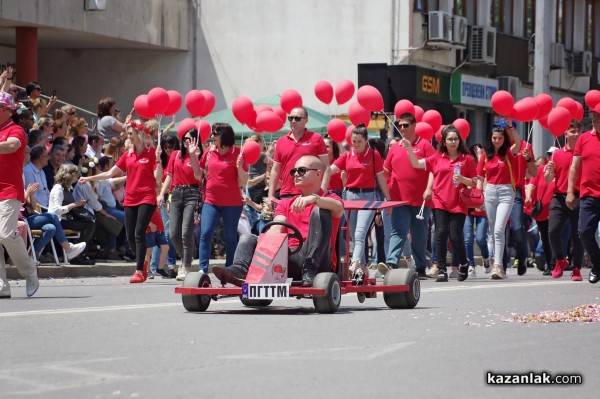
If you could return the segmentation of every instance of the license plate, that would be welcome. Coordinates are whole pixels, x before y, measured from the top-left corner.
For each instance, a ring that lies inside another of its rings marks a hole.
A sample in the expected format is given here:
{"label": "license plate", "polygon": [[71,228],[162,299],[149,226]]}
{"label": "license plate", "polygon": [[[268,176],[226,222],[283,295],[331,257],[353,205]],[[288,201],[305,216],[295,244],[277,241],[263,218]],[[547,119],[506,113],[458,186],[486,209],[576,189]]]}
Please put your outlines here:
{"label": "license plate", "polygon": [[242,284],[242,299],[259,299],[282,300],[289,299],[289,291],[292,279],[290,277],[286,283],[259,283],[255,284],[245,283]]}

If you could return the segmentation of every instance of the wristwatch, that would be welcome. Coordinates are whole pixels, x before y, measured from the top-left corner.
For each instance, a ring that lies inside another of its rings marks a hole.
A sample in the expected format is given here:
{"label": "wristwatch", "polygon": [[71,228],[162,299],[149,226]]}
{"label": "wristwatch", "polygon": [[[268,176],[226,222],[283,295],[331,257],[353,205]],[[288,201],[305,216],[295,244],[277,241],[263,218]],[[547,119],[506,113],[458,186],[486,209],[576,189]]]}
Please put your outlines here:
{"label": "wristwatch", "polygon": [[316,198],[315,205],[319,200],[321,198],[318,194],[314,193],[315,194],[311,194]]}

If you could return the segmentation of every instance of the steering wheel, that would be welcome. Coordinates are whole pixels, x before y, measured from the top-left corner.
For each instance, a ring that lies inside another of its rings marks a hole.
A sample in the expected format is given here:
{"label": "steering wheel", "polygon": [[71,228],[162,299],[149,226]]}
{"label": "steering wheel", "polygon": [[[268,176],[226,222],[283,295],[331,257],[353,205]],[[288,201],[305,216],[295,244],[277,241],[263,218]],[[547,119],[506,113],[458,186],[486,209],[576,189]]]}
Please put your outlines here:
{"label": "steering wheel", "polygon": [[301,234],[299,230],[295,226],[283,221],[271,221],[263,226],[261,230],[261,234],[265,232],[271,227],[276,225],[280,225],[289,228],[294,232],[289,236],[297,239],[300,245],[294,250],[288,248],[288,255],[292,255],[300,251],[303,245],[303,239]]}

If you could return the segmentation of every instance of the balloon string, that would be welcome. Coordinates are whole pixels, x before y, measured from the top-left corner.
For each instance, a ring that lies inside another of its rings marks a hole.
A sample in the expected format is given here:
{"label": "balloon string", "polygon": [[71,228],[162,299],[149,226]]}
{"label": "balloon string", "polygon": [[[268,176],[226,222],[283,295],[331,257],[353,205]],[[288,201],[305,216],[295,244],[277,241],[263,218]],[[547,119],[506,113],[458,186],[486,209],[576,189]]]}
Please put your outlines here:
{"label": "balloon string", "polygon": [[529,130],[527,138],[526,142],[530,143],[530,141],[533,131],[533,123],[532,123]]}
{"label": "balloon string", "polygon": [[162,116],[160,113],[158,116],[157,114],[158,128],[158,141],[157,146],[160,147],[161,143],[161,137],[162,133],[161,130],[161,122]]}
{"label": "balloon string", "polygon": [[383,112],[384,116],[388,119],[391,125],[392,127],[393,125],[394,130],[399,134],[402,139],[404,138],[403,136],[397,127],[393,122],[393,121],[387,113]]}

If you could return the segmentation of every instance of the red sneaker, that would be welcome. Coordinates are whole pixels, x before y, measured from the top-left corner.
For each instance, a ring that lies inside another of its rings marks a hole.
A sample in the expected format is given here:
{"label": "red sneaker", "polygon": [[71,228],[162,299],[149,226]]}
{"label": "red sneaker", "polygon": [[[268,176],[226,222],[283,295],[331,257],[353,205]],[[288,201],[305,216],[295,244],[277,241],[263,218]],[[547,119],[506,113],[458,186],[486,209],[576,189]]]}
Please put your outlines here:
{"label": "red sneaker", "polygon": [[563,274],[564,269],[568,267],[569,263],[566,259],[561,259],[563,260],[556,260],[556,261],[553,272],[552,273],[552,278],[561,278]]}
{"label": "red sneaker", "polygon": [[571,275],[571,280],[574,281],[582,281],[582,279],[579,267],[574,267],[572,272]]}
{"label": "red sneaker", "polygon": [[143,275],[136,272],[135,271],[133,275],[130,279],[130,283],[142,283],[146,280],[145,279]]}

